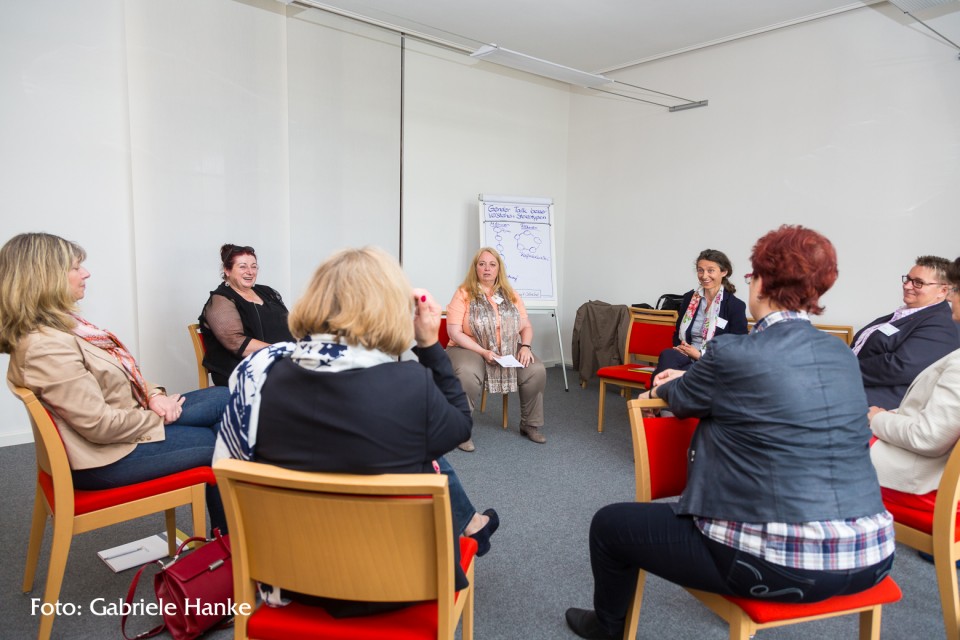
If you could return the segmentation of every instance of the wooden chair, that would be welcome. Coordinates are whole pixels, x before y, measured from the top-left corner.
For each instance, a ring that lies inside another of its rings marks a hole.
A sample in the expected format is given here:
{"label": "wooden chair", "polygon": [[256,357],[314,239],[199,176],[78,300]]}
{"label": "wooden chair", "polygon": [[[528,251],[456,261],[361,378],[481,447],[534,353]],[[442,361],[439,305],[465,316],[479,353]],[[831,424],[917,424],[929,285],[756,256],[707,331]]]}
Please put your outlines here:
{"label": "wooden chair", "polygon": [[[444,312],[441,317],[441,323],[439,333],[439,340],[445,349],[449,342],[449,336],[446,329],[446,316]],[[502,425],[503,429],[508,429],[508,394],[504,393],[502,396]],[[480,411],[485,412],[488,393],[485,384],[482,393],[480,403]]]}
{"label": "wooden chair", "polygon": [[[249,605],[252,615],[238,615],[235,620],[235,638],[277,639],[302,638],[353,639],[432,638],[453,639],[459,618],[463,617],[462,640],[473,640],[474,565],[475,540],[460,538],[461,564],[471,584],[459,593],[454,591],[454,555],[451,514],[447,478],[441,474],[353,475],[294,471],[259,463],[227,459],[213,465],[230,527],[234,577],[234,599],[238,607]],[[335,619],[322,608],[293,603],[280,609],[263,606],[256,610],[256,580],[304,594],[359,601],[420,603],[397,611],[364,617]]]}
{"label": "wooden chair", "polygon": [[202,389],[210,386],[209,373],[203,364],[203,360],[205,356],[205,350],[204,339],[200,329],[200,325],[196,323],[187,325],[194,351],[196,362],[198,378],[198,388]]}
{"label": "wooden chair", "polygon": [[[854,331],[853,327],[848,325],[813,324],[813,326],[819,330],[823,331],[841,339],[849,346],[853,344]],[[748,317],[748,332],[753,330],[756,322],[752,317]]]}
{"label": "wooden chair", "polygon": [[[877,585],[859,594],[834,597],[821,602],[805,604],[791,604],[724,596],[692,589],[686,590],[728,623],[730,640],[748,640],[760,629],[769,628],[856,613],[860,614],[860,640],[880,640],[881,605],[898,601],[902,596],[894,580],[888,576]],[[643,419],[642,413],[645,408],[667,408],[662,399],[638,400],[628,402],[634,452],[637,502],[644,502],[680,494],[686,485],[687,451],[698,421],[694,419],[662,418]],[[638,574],[637,587],[627,617],[623,639],[630,640],[636,637],[646,572],[641,570]]]}
{"label": "wooden chair", "polygon": [[960,443],[957,443],[948,459],[938,488],[933,512],[911,508],[885,501],[886,508],[893,515],[897,541],[920,551],[933,555],[947,640],[960,640],[960,591],[958,587],[956,562],[960,557],[960,516],[957,512],[960,498]]}
{"label": "wooden chair", "polygon": [[846,325],[838,325],[814,324],[813,326],[820,330],[835,336],[843,340],[848,346],[852,345],[854,334],[854,330],[852,326]]}
{"label": "wooden chair", "polygon": [[598,370],[599,383],[598,432],[602,433],[606,393],[606,384],[618,385],[623,389],[631,388],[643,390],[649,388],[651,375],[662,351],[672,347],[677,317],[676,310],[655,310],[630,307],[631,320],[624,352],[624,364],[604,367]]}
{"label": "wooden chair", "polygon": [[[24,404],[29,414],[35,442],[38,473],[31,529],[22,589],[25,593],[32,590],[47,517],[53,517],[52,540],[43,603],[57,603],[62,584],[72,537],[78,534],[159,512],[165,512],[170,555],[176,552],[176,528],[175,508],[182,505],[191,505],[194,535],[203,535],[206,528],[204,484],[215,481],[210,467],[199,467],[149,481],[108,490],[84,491],[75,489],[66,451],[52,417],[30,390],[11,385],[12,391]],[[49,639],[55,615],[53,611],[41,615],[38,638]]]}

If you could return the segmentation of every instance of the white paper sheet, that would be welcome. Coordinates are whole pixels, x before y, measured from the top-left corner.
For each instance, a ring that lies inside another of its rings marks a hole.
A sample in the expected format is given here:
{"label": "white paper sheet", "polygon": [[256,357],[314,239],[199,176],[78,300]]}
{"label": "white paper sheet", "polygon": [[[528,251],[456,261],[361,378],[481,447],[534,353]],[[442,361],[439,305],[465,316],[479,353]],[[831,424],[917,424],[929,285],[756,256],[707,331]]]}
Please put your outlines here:
{"label": "white paper sheet", "polygon": [[495,361],[503,367],[508,368],[522,368],[523,366],[514,356],[510,355],[506,355],[504,356],[495,356]]}

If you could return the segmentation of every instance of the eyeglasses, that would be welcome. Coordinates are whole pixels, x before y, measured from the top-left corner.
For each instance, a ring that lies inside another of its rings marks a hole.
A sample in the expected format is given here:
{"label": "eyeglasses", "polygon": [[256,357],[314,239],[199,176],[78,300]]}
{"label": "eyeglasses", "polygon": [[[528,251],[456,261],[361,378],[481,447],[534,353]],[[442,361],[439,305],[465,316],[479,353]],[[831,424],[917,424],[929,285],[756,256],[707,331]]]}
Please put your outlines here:
{"label": "eyeglasses", "polygon": [[926,286],[931,285],[943,285],[943,283],[937,282],[925,282],[922,280],[915,278],[911,278],[907,275],[903,275],[901,278],[903,284],[910,283],[913,287],[917,289],[921,289]]}
{"label": "eyeglasses", "polygon": [[755,273],[748,273],[744,275],[744,280],[747,285],[751,284],[752,279],[755,277]]}

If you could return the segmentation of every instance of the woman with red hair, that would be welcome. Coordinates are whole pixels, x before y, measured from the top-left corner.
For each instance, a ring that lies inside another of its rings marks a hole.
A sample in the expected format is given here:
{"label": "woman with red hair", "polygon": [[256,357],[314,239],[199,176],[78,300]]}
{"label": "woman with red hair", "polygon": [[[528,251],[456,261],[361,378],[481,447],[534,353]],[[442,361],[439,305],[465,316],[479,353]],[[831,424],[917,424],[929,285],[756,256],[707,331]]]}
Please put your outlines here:
{"label": "woman with red hair", "polygon": [[595,514],[590,531],[591,563],[595,580],[594,610],[568,609],[567,623],[581,638],[620,638],[640,568],[683,586],[721,594],[789,602],[812,602],[871,588],[891,571],[894,549],[892,518],[882,504],[878,480],[868,455],[867,403],[856,359],[844,343],[812,326],[808,315],[823,312],[818,299],[833,285],[838,275],[835,248],[825,236],[800,226],[783,226],[758,240],[751,256],[753,272],[746,275],[750,312],[758,320],[751,334],[715,336],[703,356],[686,371],[663,371],[648,394],[665,399],[675,416],[701,419],[689,449],[686,487],[678,503],[623,503],[606,506]]}

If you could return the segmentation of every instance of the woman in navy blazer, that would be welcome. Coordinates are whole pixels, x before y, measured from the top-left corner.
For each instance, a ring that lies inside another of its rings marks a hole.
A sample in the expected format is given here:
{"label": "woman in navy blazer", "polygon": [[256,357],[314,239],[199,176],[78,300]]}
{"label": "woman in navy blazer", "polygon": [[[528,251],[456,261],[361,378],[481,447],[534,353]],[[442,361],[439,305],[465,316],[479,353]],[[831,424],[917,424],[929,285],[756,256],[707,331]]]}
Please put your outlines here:
{"label": "woman in navy blazer", "polygon": [[685,370],[700,358],[708,342],[714,337],[727,333],[743,335],[747,333],[746,305],[734,295],[737,288],[729,281],[734,272],[729,258],[720,250],[706,249],[699,254],[695,263],[699,287],[686,293],[683,298],[673,340],[673,348],[662,351],[656,368],[650,380],[665,369]]}

